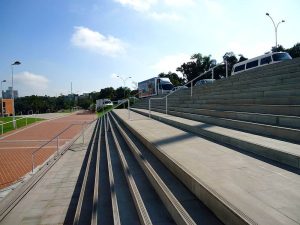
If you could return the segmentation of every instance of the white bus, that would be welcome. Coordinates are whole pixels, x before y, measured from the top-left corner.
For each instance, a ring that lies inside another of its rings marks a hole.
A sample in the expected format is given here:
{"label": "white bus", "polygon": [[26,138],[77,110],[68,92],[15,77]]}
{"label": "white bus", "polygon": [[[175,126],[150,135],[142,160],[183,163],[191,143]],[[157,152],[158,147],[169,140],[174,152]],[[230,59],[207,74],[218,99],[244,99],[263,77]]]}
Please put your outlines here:
{"label": "white bus", "polygon": [[289,60],[293,58],[287,53],[285,52],[270,52],[272,53],[267,53],[263,55],[247,60],[237,63],[233,66],[232,72],[231,75],[234,75],[242,72],[247,71],[251,69],[263,66],[280,62],[285,60]]}
{"label": "white bus", "polygon": [[160,94],[165,94],[170,93],[173,87],[174,87],[172,83],[170,82],[169,78],[165,78],[155,77],[138,83],[139,98],[148,97]]}

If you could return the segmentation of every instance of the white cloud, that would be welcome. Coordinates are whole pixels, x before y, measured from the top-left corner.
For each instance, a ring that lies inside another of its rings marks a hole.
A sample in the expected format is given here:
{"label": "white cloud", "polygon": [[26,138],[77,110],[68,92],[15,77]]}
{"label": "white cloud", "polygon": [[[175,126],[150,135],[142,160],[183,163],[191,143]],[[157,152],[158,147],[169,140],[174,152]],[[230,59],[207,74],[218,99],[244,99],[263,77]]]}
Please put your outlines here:
{"label": "white cloud", "polygon": [[148,11],[156,2],[157,4],[157,0],[114,0],[117,2],[125,6],[128,6],[132,8],[137,11],[141,12]]}
{"label": "white cloud", "polygon": [[47,92],[49,80],[44,76],[43,75],[39,75],[28,72],[24,72],[17,74],[14,76],[14,80],[16,85],[16,89],[20,92],[19,94],[23,96],[24,95],[35,95],[33,94],[41,95],[45,95]]}
{"label": "white cloud", "polygon": [[176,72],[176,69],[181,66],[184,62],[186,62],[190,61],[190,54],[180,53],[179,54],[171,55],[163,57],[161,60],[151,67],[158,73],[164,72],[166,73],[170,71],[172,72]]}
{"label": "white cloud", "polygon": [[98,32],[85,27],[77,26],[79,27],[74,27],[75,31],[72,36],[71,41],[71,42],[74,46],[94,52],[105,55],[114,56],[121,54],[125,52],[125,43],[124,43],[119,39],[109,35],[110,36],[105,36],[102,34]]}
{"label": "white cloud", "polygon": [[210,12],[212,14],[219,17],[224,13],[224,9],[221,4],[221,3],[216,0],[204,0],[204,3],[206,7]]}
{"label": "white cloud", "polygon": [[169,6],[181,7],[184,6],[190,6],[195,4],[195,0],[164,0],[165,4]]}
{"label": "white cloud", "polygon": [[151,17],[156,20],[163,21],[167,20],[172,21],[179,21],[183,19],[182,17],[177,14],[173,12],[174,13],[161,13],[153,12],[149,14],[150,16]]}

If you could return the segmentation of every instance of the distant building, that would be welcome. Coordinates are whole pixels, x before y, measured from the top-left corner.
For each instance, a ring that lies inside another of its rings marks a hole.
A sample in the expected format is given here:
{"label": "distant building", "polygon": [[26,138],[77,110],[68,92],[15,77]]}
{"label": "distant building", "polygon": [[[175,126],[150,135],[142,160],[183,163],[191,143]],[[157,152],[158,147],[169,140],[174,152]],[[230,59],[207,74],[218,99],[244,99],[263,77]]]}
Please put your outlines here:
{"label": "distant building", "polygon": [[[5,91],[2,91],[3,100],[4,99],[10,99],[12,98],[12,87],[7,87],[9,88]],[[13,91],[14,93],[14,98],[18,98],[18,91],[16,90]]]}
{"label": "distant building", "polygon": [[13,114],[13,99],[3,99],[3,104],[2,102],[3,106],[3,113],[4,115],[8,115],[9,116]]}

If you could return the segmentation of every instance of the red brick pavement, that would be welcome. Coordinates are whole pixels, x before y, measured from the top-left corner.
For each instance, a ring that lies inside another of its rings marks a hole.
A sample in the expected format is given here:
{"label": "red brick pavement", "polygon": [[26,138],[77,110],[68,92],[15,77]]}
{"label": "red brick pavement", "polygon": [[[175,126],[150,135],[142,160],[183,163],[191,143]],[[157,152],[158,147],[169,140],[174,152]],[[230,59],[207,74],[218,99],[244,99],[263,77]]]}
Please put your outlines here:
{"label": "red brick pavement", "polygon": [[[59,136],[59,146],[63,145],[66,141],[71,139],[77,135],[81,130],[83,123],[91,121],[96,118],[94,114],[80,114],[74,115],[75,114],[61,118],[47,121],[45,121],[21,130],[17,130],[13,133],[1,137],[0,144],[0,189],[8,186],[18,180],[32,170],[32,152],[39,148],[42,145],[72,124],[81,124],[79,125],[75,125]],[[54,140],[37,152],[35,156],[35,164],[40,165],[56,151],[57,142]]]}

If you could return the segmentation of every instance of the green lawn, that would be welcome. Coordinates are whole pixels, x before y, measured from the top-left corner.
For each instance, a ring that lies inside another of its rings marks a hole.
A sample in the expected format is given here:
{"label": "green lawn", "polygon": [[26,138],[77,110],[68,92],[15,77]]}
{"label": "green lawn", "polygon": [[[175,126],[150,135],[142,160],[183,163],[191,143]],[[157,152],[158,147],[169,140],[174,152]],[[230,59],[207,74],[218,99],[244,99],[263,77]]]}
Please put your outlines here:
{"label": "green lawn", "polygon": [[109,107],[105,107],[103,111],[102,108],[98,113],[97,111],[97,116],[100,117],[107,112],[112,110],[114,108],[111,106],[107,106]]}
{"label": "green lawn", "polygon": [[[15,118],[20,120],[17,120],[16,122],[17,128],[20,128],[26,126],[26,118],[21,119],[21,117],[17,117]],[[3,125],[3,133],[5,133],[9,131],[13,130],[13,122],[6,124]],[[36,122],[44,120],[44,119],[28,117],[27,120],[27,125],[29,125]],[[12,117],[2,117],[4,118],[0,118],[0,124],[5,123],[11,121],[12,121]],[[0,135],[2,132],[2,126],[0,126]]]}

